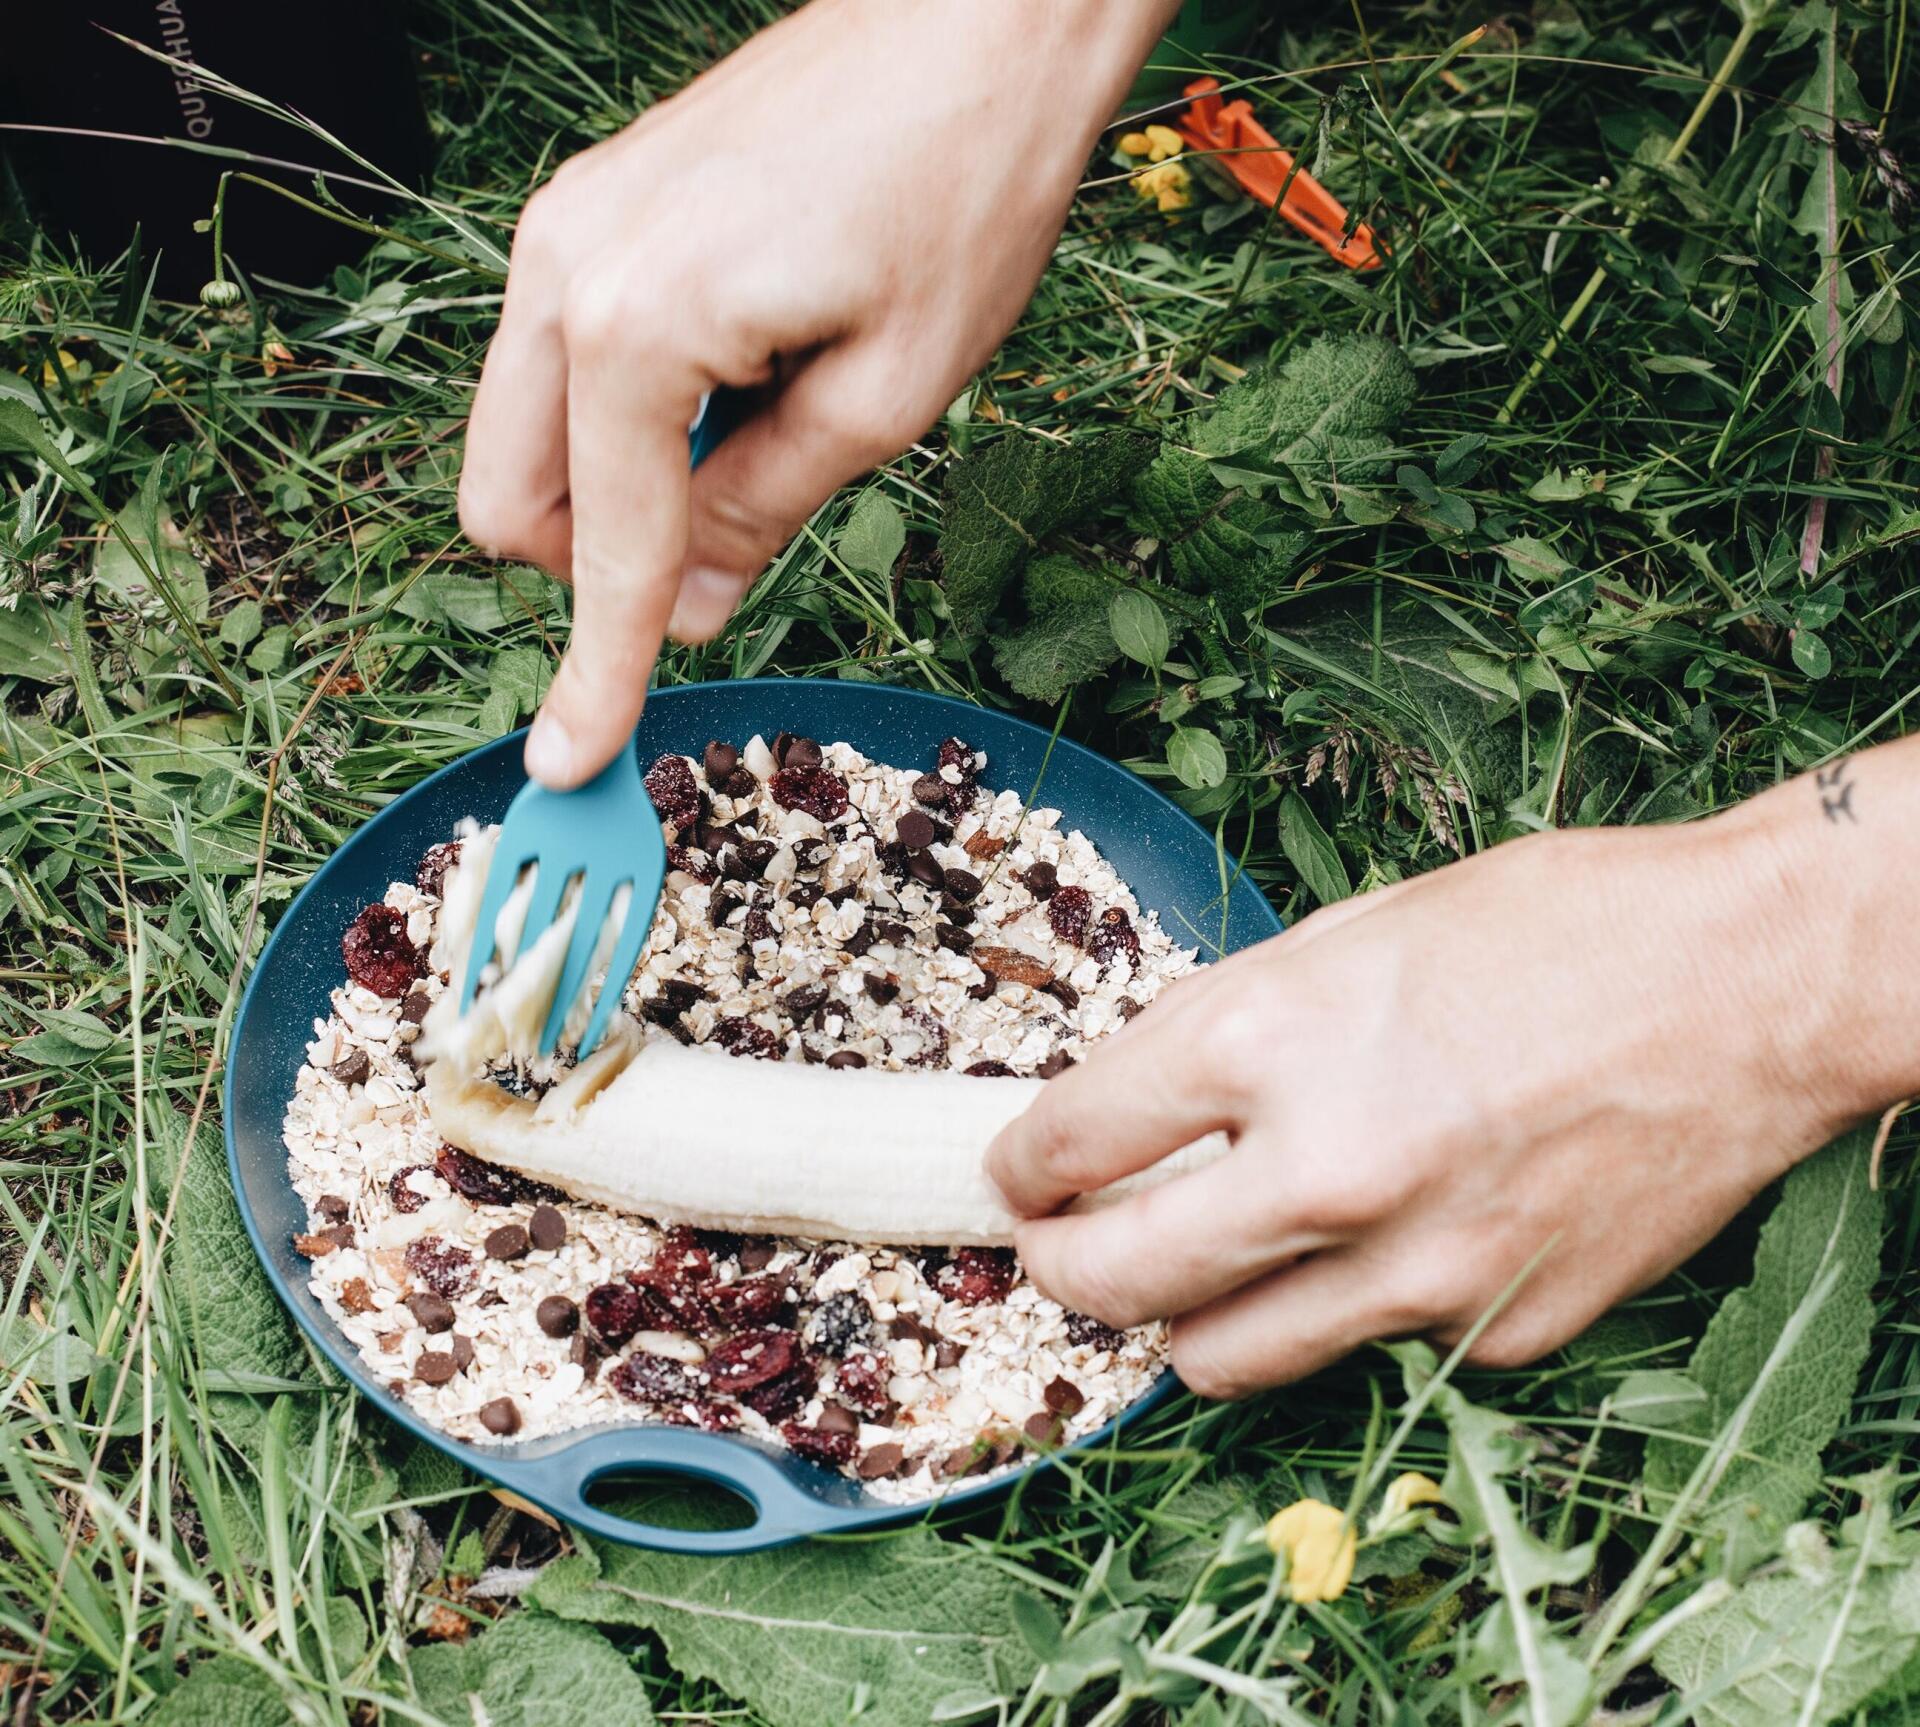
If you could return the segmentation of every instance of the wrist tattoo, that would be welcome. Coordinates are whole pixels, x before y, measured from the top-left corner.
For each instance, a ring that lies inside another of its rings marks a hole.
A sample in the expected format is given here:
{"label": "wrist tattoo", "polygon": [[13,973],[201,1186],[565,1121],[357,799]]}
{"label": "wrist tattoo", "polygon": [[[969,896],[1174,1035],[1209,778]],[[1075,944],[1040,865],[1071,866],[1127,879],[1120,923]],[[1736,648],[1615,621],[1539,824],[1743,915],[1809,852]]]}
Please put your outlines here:
{"label": "wrist tattoo", "polygon": [[1848,777],[1853,765],[1850,757],[1815,773],[1816,785],[1820,792],[1822,812],[1829,824],[1838,825],[1843,821],[1849,825],[1857,825],[1858,817],[1852,802],[1857,783]]}

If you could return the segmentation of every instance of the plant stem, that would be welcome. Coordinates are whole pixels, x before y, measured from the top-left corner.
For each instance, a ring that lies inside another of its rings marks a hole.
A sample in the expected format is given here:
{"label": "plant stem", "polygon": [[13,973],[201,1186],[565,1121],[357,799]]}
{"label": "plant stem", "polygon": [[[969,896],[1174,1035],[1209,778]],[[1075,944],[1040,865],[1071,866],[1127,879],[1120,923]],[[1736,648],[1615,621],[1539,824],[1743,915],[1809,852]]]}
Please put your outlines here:
{"label": "plant stem", "polygon": [[[1608,277],[1605,261],[1596,265],[1585,285],[1519,383],[1514,387],[1496,417],[1496,424],[1507,424],[1555,356],[1563,340],[1577,327]],[[1676,139],[1661,159],[1658,167],[1668,170],[1681,160],[1757,34],[1758,23],[1749,19],[1742,26]],[[1640,217],[1630,216],[1620,231],[1623,240],[1632,234]]]}

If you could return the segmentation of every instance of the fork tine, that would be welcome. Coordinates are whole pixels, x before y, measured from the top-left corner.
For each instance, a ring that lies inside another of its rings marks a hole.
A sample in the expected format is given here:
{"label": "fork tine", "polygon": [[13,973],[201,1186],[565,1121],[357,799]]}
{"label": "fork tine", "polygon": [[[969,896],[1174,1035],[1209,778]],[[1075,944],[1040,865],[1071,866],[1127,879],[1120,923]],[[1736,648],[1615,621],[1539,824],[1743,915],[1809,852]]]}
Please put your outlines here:
{"label": "fork tine", "polygon": [[642,883],[636,880],[607,968],[605,981],[578,1049],[577,1059],[584,1061],[597,1047],[624,995],[626,986],[634,971],[653,922],[653,898],[642,893]]}
{"label": "fork tine", "polygon": [[588,876],[574,905],[575,917],[565,964],[546,1019],[539,1045],[539,1055],[550,1057],[557,1045],[572,1003],[582,990],[613,898],[613,888],[602,889],[594,879]]}
{"label": "fork tine", "polygon": [[515,963],[525,956],[535,941],[555,920],[559,913],[562,898],[572,874],[565,863],[550,860],[550,852],[535,860],[536,874],[522,927]]}
{"label": "fork tine", "polygon": [[480,909],[461,987],[459,1012],[463,1017],[471,1010],[477,991],[480,974],[495,954],[494,932],[501,910],[516,884],[522,868],[534,859],[532,853],[515,856],[506,843],[513,836],[504,828],[490,860]]}

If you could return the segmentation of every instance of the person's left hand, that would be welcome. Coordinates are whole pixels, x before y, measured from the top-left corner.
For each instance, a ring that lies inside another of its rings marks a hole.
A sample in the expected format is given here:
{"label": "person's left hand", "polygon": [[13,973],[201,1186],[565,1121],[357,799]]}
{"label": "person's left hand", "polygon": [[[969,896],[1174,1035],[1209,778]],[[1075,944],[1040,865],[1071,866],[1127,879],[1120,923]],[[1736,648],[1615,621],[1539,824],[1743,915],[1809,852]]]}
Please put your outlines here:
{"label": "person's left hand", "polygon": [[[1016,1245],[1035,1282],[1064,1305],[1118,1326],[1173,1315],[1173,1365],[1196,1392],[1225,1397],[1301,1376],[1375,1338],[1422,1333],[1451,1344],[1519,1282],[1471,1352],[1486,1365],[1526,1362],[1571,1338],[1608,1307],[1679,1265],[1767,1182],[1873,1105],[1833,1056],[1844,984],[1814,957],[1816,876],[1793,851],[1832,832],[1780,795],[1686,829],[1542,834],[1312,916],[1292,931],[1185,981],[1047,1090],[994,1144],[988,1165],[1024,1223]],[[1058,1217],[1043,1215],[1216,1129],[1235,1142],[1222,1160],[1103,1210]]]}

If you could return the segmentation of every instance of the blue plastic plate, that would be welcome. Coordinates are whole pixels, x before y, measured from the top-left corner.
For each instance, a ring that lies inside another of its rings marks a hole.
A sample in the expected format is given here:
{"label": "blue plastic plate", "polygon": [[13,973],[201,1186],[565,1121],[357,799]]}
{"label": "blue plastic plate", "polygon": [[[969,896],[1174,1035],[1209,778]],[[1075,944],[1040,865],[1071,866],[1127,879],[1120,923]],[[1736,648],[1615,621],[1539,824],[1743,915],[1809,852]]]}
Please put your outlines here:
{"label": "blue plastic plate", "polygon": [[[659,1425],[609,1424],[518,1444],[485,1445],[450,1438],[398,1404],[360,1362],[308,1286],[307,1268],[290,1243],[307,1219],[288,1176],[281,1124],[315,1019],[343,974],[339,940],[348,921],[396,880],[410,879],[425,848],[448,837],[462,816],[497,821],[522,783],[522,734],[516,733],[466,755],[397,799],[356,832],[298,896],[267,945],[241,1006],[228,1068],[224,1117],[232,1180],[248,1232],[281,1299],[330,1361],[388,1417],[481,1475],[599,1537],[651,1547],[712,1554],[758,1550],[813,1535],[862,1530],[915,1515],[917,1510],[874,1501],[857,1484],[751,1440]],[[654,691],[635,740],[646,761],[669,749],[698,756],[707,741],[787,731],[850,744],[878,760],[918,767],[952,734],[989,753],[986,784],[1038,794],[1090,837],[1176,941],[1213,953],[1248,946],[1281,929],[1275,912],[1252,883],[1225,871],[1210,835],[1146,783],[1087,749],[1049,735],[1026,722],[948,698],[868,684],[815,680],[761,679]],[[698,1532],[637,1524],[589,1503],[588,1491],[603,1476],[695,1477],[739,1494],[757,1513],[745,1528]],[[946,1494],[949,1506],[1004,1491],[1016,1471]],[[1129,1420],[1171,1393],[1170,1373],[1121,1414]],[[1095,1448],[1112,1436],[1118,1420],[1069,1449]]]}

